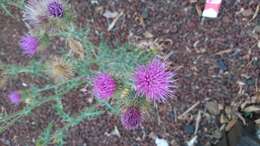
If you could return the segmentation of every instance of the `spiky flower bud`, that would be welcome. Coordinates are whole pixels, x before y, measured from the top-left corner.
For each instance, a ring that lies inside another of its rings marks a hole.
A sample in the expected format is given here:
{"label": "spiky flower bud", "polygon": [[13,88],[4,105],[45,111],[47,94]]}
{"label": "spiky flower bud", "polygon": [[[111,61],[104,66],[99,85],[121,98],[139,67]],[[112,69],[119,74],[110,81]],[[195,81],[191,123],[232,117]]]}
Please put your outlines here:
{"label": "spiky flower bud", "polygon": [[39,41],[38,38],[30,35],[24,35],[26,36],[22,36],[19,43],[22,50],[24,54],[31,56],[33,56],[36,52],[39,45]]}
{"label": "spiky flower bud", "polygon": [[175,77],[175,73],[166,70],[166,66],[164,63],[157,59],[153,59],[149,64],[140,66],[137,68],[134,74],[134,82],[136,90],[139,95],[144,95],[149,101],[158,102],[165,102],[171,94],[175,92],[175,80],[173,80],[173,77]]}
{"label": "spiky flower bud", "polygon": [[116,89],[116,83],[114,79],[113,80],[112,76],[106,73],[100,73],[102,74],[98,74],[94,79],[93,84],[93,91],[95,95],[98,99],[107,100],[115,93]]}
{"label": "spiky flower bud", "polygon": [[62,17],[64,14],[64,9],[62,3],[61,3],[57,1],[52,1],[54,2],[50,2],[48,5],[48,10],[50,14],[51,15],[55,17]]}
{"label": "spiky flower bud", "polygon": [[8,96],[9,99],[11,103],[16,104],[14,105],[19,105],[19,104],[21,101],[21,93],[20,95],[19,91],[14,91],[10,92],[10,94]]}
{"label": "spiky flower bud", "polygon": [[124,128],[129,129],[127,130],[132,130],[138,128],[140,125],[142,121],[142,114],[139,108],[134,106],[132,107],[128,107],[125,112],[122,113],[121,118],[121,122]]}

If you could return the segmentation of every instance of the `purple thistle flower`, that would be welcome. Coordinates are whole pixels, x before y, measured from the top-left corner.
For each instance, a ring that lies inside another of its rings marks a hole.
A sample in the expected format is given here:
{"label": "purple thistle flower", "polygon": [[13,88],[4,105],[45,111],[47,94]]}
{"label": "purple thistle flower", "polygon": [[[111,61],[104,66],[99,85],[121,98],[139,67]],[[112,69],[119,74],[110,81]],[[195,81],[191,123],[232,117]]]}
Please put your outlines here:
{"label": "purple thistle flower", "polygon": [[93,91],[95,95],[98,99],[107,100],[115,93],[116,89],[116,83],[114,79],[110,75],[105,73],[102,73],[98,75],[94,78],[93,87],[94,85],[93,90]]}
{"label": "purple thistle flower", "polygon": [[166,65],[158,59],[153,59],[149,64],[145,65],[143,65],[137,68],[134,74],[134,82],[136,90],[139,95],[144,95],[149,101],[158,102],[165,102],[171,93],[173,93],[175,88],[175,80],[171,79],[175,76],[175,72],[170,72],[166,70]]}
{"label": "purple thistle flower", "polygon": [[48,23],[49,22],[49,18],[54,17],[62,17],[64,14],[64,2],[61,0],[29,0],[25,6],[25,9],[23,13],[23,21],[26,23],[27,27],[31,28],[31,27],[33,28],[39,25]]}
{"label": "purple thistle flower", "polygon": [[14,105],[19,105],[19,104],[21,101],[21,94],[17,91],[12,91],[8,96],[9,99],[11,103],[16,104]]}
{"label": "purple thistle flower", "polygon": [[64,13],[64,9],[62,4],[56,1],[49,3],[48,6],[48,10],[50,14],[51,15],[55,17],[62,17]]}
{"label": "purple thistle flower", "polygon": [[21,50],[22,49],[24,54],[31,56],[32,56],[36,53],[38,45],[39,45],[39,41],[38,38],[34,37],[35,36],[26,35],[22,37],[21,38],[19,43],[20,43]]}
{"label": "purple thistle flower", "polygon": [[142,115],[140,110],[138,109],[140,108],[134,107],[129,107],[123,114],[122,112],[121,118],[121,122],[123,126],[124,127],[129,130],[135,129],[139,127],[142,121]]}

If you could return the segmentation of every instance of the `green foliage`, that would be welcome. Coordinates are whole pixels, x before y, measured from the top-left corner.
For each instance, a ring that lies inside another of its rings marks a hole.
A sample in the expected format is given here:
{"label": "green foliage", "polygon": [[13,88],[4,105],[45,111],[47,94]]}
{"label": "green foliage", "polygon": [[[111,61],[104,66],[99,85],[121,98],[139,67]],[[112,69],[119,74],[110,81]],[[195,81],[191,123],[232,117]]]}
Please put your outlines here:
{"label": "green foliage", "polygon": [[[137,48],[130,44],[126,44],[113,48],[109,47],[104,40],[97,46],[91,43],[88,38],[87,35],[89,31],[87,28],[77,28],[71,23],[74,19],[74,13],[66,13],[72,8],[69,7],[65,9],[65,12],[64,20],[56,20],[56,18],[48,24],[47,28],[59,27],[59,31],[54,31],[51,34],[45,30],[40,28],[30,32],[39,37],[41,44],[40,48],[46,48],[54,37],[60,37],[67,41],[71,39],[79,41],[83,48],[83,58],[76,58],[67,44],[63,48],[58,49],[63,53],[58,57],[62,58],[72,66],[75,73],[71,78],[58,82],[52,81],[54,80],[49,74],[48,62],[50,58],[44,58],[39,55],[39,58],[32,59],[28,64],[23,66],[14,64],[0,64],[0,68],[8,78],[16,79],[21,74],[29,75],[36,79],[40,79],[46,81],[46,84],[32,84],[29,88],[21,90],[22,96],[22,100],[25,104],[20,111],[13,113],[0,113],[0,134],[8,128],[13,125],[24,117],[29,115],[37,108],[47,103],[52,101],[53,105],[52,108],[60,118],[61,117],[65,124],[62,128],[54,129],[54,123],[50,123],[38,138],[36,142],[36,146],[45,146],[51,143],[61,146],[65,144],[66,134],[70,128],[79,124],[83,121],[94,118],[103,114],[105,110],[117,115],[120,113],[122,107],[129,105],[146,105],[144,98],[137,98],[133,90],[132,76],[135,69],[138,65],[145,64],[155,56],[154,52],[147,50],[142,50]],[[64,106],[62,103],[62,98],[71,92],[77,92],[82,86],[86,86],[90,87],[92,84],[92,79],[96,74],[102,72],[111,74],[117,81],[119,88],[113,98],[115,100],[111,102],[105,101],[95,100],[93,104],[85,107],[82,111],[74,115],[70,115],[64,111]],[[12,16],[12,13],[8,9],[11,5],[22,9],[24,6],[25,0],[0,0],[0,10],[2,10],[8,15]],[[96,108],[101,105],[104,109]],[[130,90],[127,94],[125,89]],[[92,69],[94,65],[96,69]]]}
{"label": "green foliage", "polygon": [[[82,59],[76,58],[69,50],[67,47],[59,49],[65,51],[61,57],[68,61],[73,67],[77,75],[68,80],[65,80],[59,83],[53,82],[46,71],[46,62],[43,58],[42,61],[33,60],[25,66],[11,64],[2,65],[9,78],[17,78],[20,73],[31,75],[35,78],[40,78],[49,81],[44,85],[34,85],[30,88],[22,91],[23,100],[27,105],[20,111],[16,113],[1,115],[0,124],[0,132],[2,132],[14,124],[25,116],[30,115],[34,109],[50,101],[54,101],[53,109],[63,120],[67,124],[63,127],[53,132],[53,125],[51,122],[39,137],[37,141],[37,145],[40,146],[48,145],[51,141],[57,145],[65,145],[65,139],[68,129],[79,124],[84,120],[94,118],[104,113],[104,111],[97,109],[97,104],[102,106],[107,110],[117,115],[120,113],[120,108],[127,104],[132,104],[136,102],[142,102],[140,101],[130,101],[120,100],[121,98],[123,89],[128,87],[131,91],[133,87],[132,82],[132,74],[134,70],[138,65],[143,64],[150,60],[155,55],[150,51],[145,51],[134,47],[129,44],[122,45],[115,48],[110,48],[104,41],[98,46],[93,45],[87,38],[88,29],[81,29],[77,30],[72,24],[66,32],[62,32],[57,34],[59,37],[63,37],[65,40],[72,39],[78,40],[82,45],[84,49],[84,58]],[[115,77],[120,87],[119,91],[118,91],[113,98],[117,101],[112,103],[105,101],[96,100],[90,107],[85,107],[81,112],[76,115],[70,115],[65,112],[63,108],[62,99],[66,94],[73,91],[76,92],[82,85],[86,85],[90,86],[92,82],[91,79],[95,74],[101,72],[105,72],[109,73]],[[91,68],[93,65],[97,66],[96,70]],[[134,97],[134,93],[127,95]]]}
{"label": "green foliage", "polygon": [[36,146],[46,146],[50,143],[51,137],[51,133],[53,128],[53,124],[51,123],[50,122],[47,128],[45,128],[45,129],[42,133],[38,138],[36,141]]}

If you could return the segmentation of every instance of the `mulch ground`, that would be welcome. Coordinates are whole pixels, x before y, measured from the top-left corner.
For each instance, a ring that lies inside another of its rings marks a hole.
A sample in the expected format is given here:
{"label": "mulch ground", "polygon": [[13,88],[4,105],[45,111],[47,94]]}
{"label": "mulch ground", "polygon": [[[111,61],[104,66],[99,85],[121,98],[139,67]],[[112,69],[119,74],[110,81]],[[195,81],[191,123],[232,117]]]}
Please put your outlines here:
{"label": "mulch ground", "polygon": [[[89,35],[91,41],[98,44],[102,36],[112,47],[119,43],[132,42],[138,46],[150,48],[158,45],[162,55],[168,55],[168,60],[177,73],[178,85],[176,96],[168,103],[159,105],[160,122],[152,116],[148,116],[143,124],[143,128],[133,131],[127,131],[121,126],[119,118],[108,113],[91,121],[86,121],[70,129],[66,141],[68,146],[116,145],[121,146],[148,146],[155,145],[154,139],[150,136],[154,134],[165,139],[174,146],[182,146],[193,137],[198,110],[207,113],[206,105],[209,100],[224,106],[231,106],[233,102],[240,102],[251,96],[255,95],[257,80],[260,76],[260,48],[256,45],[260,40],[259,32],[256,28],[260,17],[253,18],[259,0],[244,1],[228,0],[223,2],[219,16],[215,19],[203,19],[197,14],[203,9],[204,1],[199,0],[194,3],[188,1],[172,0],[126,0],[122,1],[112,0],[75,0],[71,2],[78,14],[78,26],[88,25],[91,31]],[[25,118],[0,135],[0,140],[4,145],[17,146],[34,145],[35,140],[43,129],[52,121],[59,127],[62,123],[61,119],[57,116],[51,107],[53,103],[48,103],[34,111],[32,116]],[[25,64],[30,60],[21,54],[17,43],[20,36],[26,32],[26,28],[21,21],[0,14],[0,60],[5,63]],[[213,141],[212,135],[222,125],[219,121],[219,115],[215,116],[210,114],[202,116],[198,132],[198,143],[205,146]],[[42,82],[22,74],[21,76],[8,83],[7,87],[0,90],[0,103],[1,109],[9,113],[16,111],[21,107],[11,106],[6,97],[9,90],[22,88],[22,83]],[[63,103],[67,112],[74,113],[81,110],[89,101],[75,91],[64,98]],[[125,13],[116,23],[111,32],[107,30],[112,20],[102,16],[107,11]],[[183,120],[176,120],[176,118],[200,100],[200,103]],[[110,134],[117,127],[121,136]],[[16,13],[18,18],[21,13]]]}

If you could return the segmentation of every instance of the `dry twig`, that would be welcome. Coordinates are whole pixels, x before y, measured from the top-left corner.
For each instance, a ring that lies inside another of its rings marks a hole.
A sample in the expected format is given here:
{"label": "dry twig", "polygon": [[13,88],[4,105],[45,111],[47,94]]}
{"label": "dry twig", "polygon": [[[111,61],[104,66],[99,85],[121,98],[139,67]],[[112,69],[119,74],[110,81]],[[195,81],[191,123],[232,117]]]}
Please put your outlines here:
{"label": "dry twig", "polygon": [[201,120],[201,111],[199,110],[196,120],[195,130],[194,135],[196,135],[198,131],[200,122]]}
{"label": "dry twig", "polygon": [[200,104],[200,101],[198,101],[194,104],[182,114],[179,116],[178,115],[178,119],[182,119],[192,110]]}

